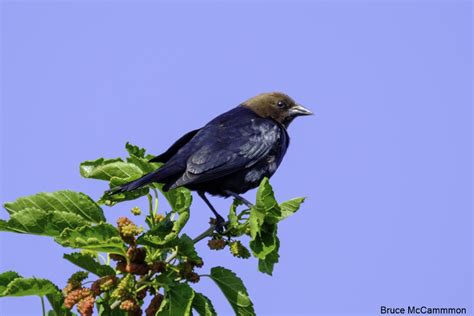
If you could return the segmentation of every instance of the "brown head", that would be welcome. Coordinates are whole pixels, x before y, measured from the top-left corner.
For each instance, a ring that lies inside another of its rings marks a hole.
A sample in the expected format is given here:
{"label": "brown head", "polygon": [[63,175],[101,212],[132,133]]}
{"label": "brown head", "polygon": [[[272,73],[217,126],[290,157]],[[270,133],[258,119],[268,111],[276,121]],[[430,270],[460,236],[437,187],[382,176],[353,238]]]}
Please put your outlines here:
{"label": "brown head", "polygon": [[265,118],[270,118],[282,124],[286,127],[290,124],[295,117],[300,116],[313,114],[310,110],[298,104],[291,98],[287,95],[279,92],[274,92],[270,93],[262,93],[242,103],[241,106],[248,108],[255,112],[258,115]]}

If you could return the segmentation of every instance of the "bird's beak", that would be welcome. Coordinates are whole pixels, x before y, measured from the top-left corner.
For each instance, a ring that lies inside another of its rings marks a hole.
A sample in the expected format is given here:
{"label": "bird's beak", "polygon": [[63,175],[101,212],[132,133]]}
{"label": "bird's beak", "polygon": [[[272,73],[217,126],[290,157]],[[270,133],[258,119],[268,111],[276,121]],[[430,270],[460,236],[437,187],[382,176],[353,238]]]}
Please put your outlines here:
{"label": "bird's beak", "polygon": [[289,111],[291,116],[295,117],[298,116],[313,115],[313,113],[308,109],[299,104],[297,104],[297,105],[291,108],[290,109]]}

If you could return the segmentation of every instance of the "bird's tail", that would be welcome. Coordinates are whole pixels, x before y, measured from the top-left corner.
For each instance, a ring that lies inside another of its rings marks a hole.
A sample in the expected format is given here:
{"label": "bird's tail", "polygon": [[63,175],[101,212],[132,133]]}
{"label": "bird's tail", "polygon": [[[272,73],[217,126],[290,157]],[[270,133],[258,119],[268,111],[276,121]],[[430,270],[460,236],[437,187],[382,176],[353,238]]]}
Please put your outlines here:
{"label": "bird's tail", "polygon": [[150,173],[145,175],[138,179],[132,181],[120,186],[115,187],[105,192],[106,195],[112,195],[120,193],[132,191],[144,186],[150,183],[158,181],[156,172],[152,172]]}

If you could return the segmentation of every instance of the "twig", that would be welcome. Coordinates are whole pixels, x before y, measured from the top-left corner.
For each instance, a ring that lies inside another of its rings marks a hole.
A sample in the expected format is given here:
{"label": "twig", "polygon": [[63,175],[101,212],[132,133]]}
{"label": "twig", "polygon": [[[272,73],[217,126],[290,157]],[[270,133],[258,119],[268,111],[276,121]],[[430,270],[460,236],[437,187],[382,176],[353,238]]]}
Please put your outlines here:
{"label": "twig", "polygon": [[45,316],[46,316],[45,308],[44,297],[42,296],[39,298],[41,299],[42,311],[42,315]]}

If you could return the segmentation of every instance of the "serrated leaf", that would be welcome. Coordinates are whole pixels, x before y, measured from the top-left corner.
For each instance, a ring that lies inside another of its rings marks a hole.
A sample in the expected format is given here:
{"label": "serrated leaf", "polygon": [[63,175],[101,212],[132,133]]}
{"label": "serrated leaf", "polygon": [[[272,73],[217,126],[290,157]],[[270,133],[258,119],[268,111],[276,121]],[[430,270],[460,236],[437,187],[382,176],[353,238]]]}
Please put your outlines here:
{"label": "serrated leaf", "polygon": [[263,259],[277,247],[278,240],[277,233],[277,225],[272,225],[265,223],[260,229],[255,238],[250,241],[250,247],[255,257],[260,258],[258,259]]}
{"label": "serrated leaf", "polygon": [[45,279],[31,278],[20,278],[22,277],[13,279],[7,286],[5,290],[0,293],[0,297],[11,296],[29,296],[31,295],[44,296],[48,294],[56,293],[58,290],[56,286],[50,281]]}
{"label": "serrated leaf", "polygon": [[[99,199],[98,204],[104,204],[108,206],[112,206],[120,202],[132,200],[139,198],[148,194],[150,189],[146,186],[132,191],[126,192],[118,193],[111,195],[106,193]],[[134,178],[128,178],[124,179],[116,177],[111,177],[109,185],[111,189],[115,187],[120,186],[134,180]]]}
{"label": "serrated leaf", "polygon": [[192,308],[201,316],[217,316],[217,314],[211,302],[207,297],[200,293],[195,292],[195,296],[194,296],[192,304]]}
{"label": "serrated leaf", "polygon": [[275,199],[273,190],[269,182],[268,178],[264,178],[261,182],[258,189],[256,199],[256,205],[251,209],[255,209],[256,212],[263,214],[266,222],[273,223],[279,222],[278,221],[281,216],[281,211],[277,201]]}
{"label": "serrated leaf", "polygon": [[290,200],[284,202],[280,204],[281,214],[280,220],[284,219],[289,216],[293,215],[300,207],[303,202],[305,201],[305,197],[297,197],[299,198],[294,198]]}
{"label": "serrated leaf", "polygon": [[278,252],[280,244],[277,235],[277,224],[272,224],[264,223],[254,238],[250,242],[250,247],[252,251],[253,255],[259,259],[259,271],[272,275],[273,270],[274,266],[278,261],[279,256]]}
{"label": "serrated leaf", "polygon": [[121,158],[113,159],[105,159],[101,158],[94,161],[86,161],[80,164],[81,174],[83,177],[96,179],[109,181],[113,177],[132,180],[138,178],[142,175],[142,171],[136,165],[125,162]]}
{"label": "serrated leaf", "polygon": [[11,271],[6,271],[8,272],[1,273],[0,276],[0,293],[3,293],[6,289],[9,283],[13,281],[13,280],[17,278],[21,278],[21,277],[17,272]]}
{"label": "serrated leaf", "polygon": [[178,219],[171,221],[169,213],[163,222],[157,223],[157,225],[142,235],[137,239],[137,243],[140,244],[154,246],[162,246],[167,244],[176,238],[190,217],[189,209],[180,213]]}
{"label": "serrated leaf", "polygon": [[218,286],[220,288],[224,295],[231,305],[236,315],[255,315],[253,304],[250,299],[247,291],[241,279],[233,272],[225,268],[221,267],[213,267],[211,270],[211,274],[210,276],[212,279]]}
{"label": "serrated leaf", "polygon": [[5,203],[4,206],[10,214],[29,208],[34,208],[48,212],[52,212],[55,211],[72,213],[82,217],[86,221],[97,223],[104,221],[105,219],[102,209],[88,196],[80,192],[76,192],[68,190],[63,190],[50,193],[41,193],[29,196],[19,198],[13,202]]}
{"label": "serrated leaf", "polygon": [[191,308],[194,296],[195,295],[193,289],[186,283],[178,283],[176,286],[170,287],[166,294],[166,299],[167,303],[165,308],[162,309],[155,315],[160,316],[174,316],[178,315],[183,316],[187,316],[191,315]]}
{"label": "serrated leaf", "polygon": [[195,249],[194,243],[192,239],[188,236],[186,234],[182,234],[179,238],[174,239],[171,245],[177,247],[178,254],[183,257],[185,257],[195,262],[202,262],[202,259],[198,254]]}
{"label": "serrated leaf", "polygon": [[114,253],[122,255],[125,255],[126,251],[126,247],[119,234],[118,230],[112,225],[106,223],[102,223],[95,226],[87,226],[74,229],[65,229],[59,236],[55,238],[56,242],[66,247],[92,250],[100,252]]}
{"label": "serrated leaf", "polygon": [[103,265],[96,261],[92,255],[86,253],[82,253],[76,252],[77,253],[65,254],[62,256],[69,261],[85,270],[95,274],[98,276],[102,277],[110,275],[115,275],[115,270],[111,267],[107,265]]}
{"label": "serrated leaf", "polygon": [[[109,159],[99,158],[100,159],[85,161],[80,164],[80,175],[86,178],[94,178],[94,176],[96,169],[102,166],[122,161],[123,162],[124,161],[120,158]],[[107,179],[103,179],[101,180],[105,180]]]}
{"label": "serrated leaf", "polygon": [[232,204],[231,204],[228,216],[228,220],[229,222],[227,227],[231,232],[234,236],[239,236],[245,233],[247,229],[247,227],[246,223],[240,223],[237,214],[237,207],[242,204],[239,200],[235,199],[234,200]]}
{"label": "serrated leaf", "polygon": [[184,212],[188,212],[190,207],[192,203],[192,196],[190,190],[186,189],[187,188],[182,187],[165,192],[161,190],[162,186],[160,183],[158,186],[170,205],[173,211],[179,214]]}
{"label": "serrated leaf", "polygon": [[156,170],[162,164],[155,163],[151,163],[147,160],[145,158],[135,157],[137,156],[132,156],[127,158],[127,162],[136,166],[141,170],[143,174],[152,172]]}
{"label": "serrated leaf", "polygon": [[127,142],[125,146],[127,151],[129,154],[140,158],[144,158],[146,150],[145,149],[132,144],[128,142]]}
{"label": "serrated leaf", "polygon": [[24,209],[13,213],[7,222],[2,221],[0,224],[0,231],[7,231],[19,233],[43,235],[44,236],[50,236],[54,237],[59,235],[65,228],[75,228],[88,225],[89,223],[81,217],[73,213],[58,211],[53,211],[49,212],[35,208],[26,208]]}
{"label": "serrated leaf", "polygon": [[276,238],[276,246],[272,252],[266,255],[264,259],[259,259],[259,265],[258,263],[259,270],[260,272],[272,275],[274,267],[274,266],[279,260],[279,256],[278,252],[280,244],[279,245],[279,240],[280,239]]}

